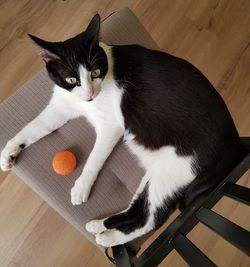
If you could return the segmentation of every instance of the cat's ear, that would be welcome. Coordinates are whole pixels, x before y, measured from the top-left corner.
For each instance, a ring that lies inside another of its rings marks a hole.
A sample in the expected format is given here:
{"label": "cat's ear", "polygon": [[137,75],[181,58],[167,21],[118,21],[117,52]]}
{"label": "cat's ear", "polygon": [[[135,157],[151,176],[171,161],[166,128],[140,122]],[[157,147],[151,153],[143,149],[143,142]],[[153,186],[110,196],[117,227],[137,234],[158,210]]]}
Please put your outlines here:
{"label": "cat's ear", "polygon": [[27,35],[35,42],[35,43],[38,47],[38,51],[41,56],[45,62],[47,62],[60,59],[60,58],[56,53],[55,43],[49,42],[48,42],[30,34]]}
{"label": "cat's ear", "polygon": [[100,25],[101,21],[100,16],[99,14],[96,14],[92,19],[89,24],[85,32],[85,34],[87,34],[91,40],[91,45],[97,44],[95,43],[99,41]]}

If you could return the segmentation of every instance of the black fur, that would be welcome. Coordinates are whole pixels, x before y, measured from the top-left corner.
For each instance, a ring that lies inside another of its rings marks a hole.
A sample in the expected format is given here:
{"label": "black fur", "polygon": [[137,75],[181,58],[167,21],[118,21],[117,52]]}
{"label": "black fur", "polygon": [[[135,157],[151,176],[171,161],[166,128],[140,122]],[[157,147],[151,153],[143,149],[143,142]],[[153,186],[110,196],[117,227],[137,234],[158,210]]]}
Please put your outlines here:
{"label": "black fur", "polygon": [[155,213],[154,216],[155,229],[157,229],[162,226],[169,217],[174,210],[179,206],[179,202],[181,197],[181,192],[183,191],[181,191],[179,192],[170,198],[171,197],[167,197],[164,201],[164,202],[163,206],[157,208]]}
{"label": "black fur", "polygon": [[[154,51],[136,45],[130,46],[115,46],[113,49],[113,54],[115,65],[114,70],[115,78],[120,86],[125,87],[122,103],[122,109],[125,119],[126,129],[135,134],[137,141],[146,147],[152,149],[158,149],[163,146],[168,145],[174,145],[180,154],[185,155],[191,155],[194,150],[199,158],[203,151],[207,155],[212,155],[218,151],[218,145],[222,146],[226,143],[238,145],[239,138],[233,122],[224,102],[205,76],[192,65],[184,60],[159,51]],[[129,82],[122,82],[124,80]]]}

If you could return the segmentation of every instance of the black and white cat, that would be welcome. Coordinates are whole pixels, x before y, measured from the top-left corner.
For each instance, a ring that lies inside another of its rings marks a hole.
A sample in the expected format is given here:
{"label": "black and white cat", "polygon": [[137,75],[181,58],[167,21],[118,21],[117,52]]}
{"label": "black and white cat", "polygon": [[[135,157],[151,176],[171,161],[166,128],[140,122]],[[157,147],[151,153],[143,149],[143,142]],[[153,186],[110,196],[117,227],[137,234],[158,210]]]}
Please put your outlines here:
{"label": "black and white cat", "polygon": [[1,154],[1,169],[8,170],[12,167],[18,154],[24,149],[72,119],[84,115],[94,127],[97,135],[95,144],[82,173],[71,190],[71,200],[73,205],[79,205],[87,200],[93,185],[103,165],[117,143],[122,137],[132,153],[136,155],[141,165],[146,172],[128,208],[120,213],[101,220],[94,220],[86,224],[86,229],[95,235],[97,244],[109,247],[127,242],[161,226],[175,208],[179,205],[183,209],[200,194],[211,188],[233,168],[242,153],[237,131],[225,104],[222,99],[207,79],[192,65],[184,60],[159,51],[150,50],[136,45],[112,46],[99,42],[100,18],[98,14],[92,19],[85,32],[63,42],[48,42],[31,35],[31,39],[40,47],[40,51],[50,77],[55,83],[53,95],[47,107],[12,139],[7,144]]}

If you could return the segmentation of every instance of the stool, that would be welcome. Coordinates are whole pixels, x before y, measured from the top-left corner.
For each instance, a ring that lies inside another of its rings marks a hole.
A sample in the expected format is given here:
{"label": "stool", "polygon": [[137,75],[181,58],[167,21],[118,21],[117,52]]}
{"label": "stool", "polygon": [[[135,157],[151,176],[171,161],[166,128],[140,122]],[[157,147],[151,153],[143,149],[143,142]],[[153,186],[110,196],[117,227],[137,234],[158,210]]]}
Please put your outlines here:
{"label": "stool", "polygon": [[[69,122],[62,127],[23,151],[18,158],[13,171],[44,200],[87,238],[96,245],[94,237],[85,230],[85,223],[93,219],[102,218],[125,209],[128,205],[139,184],[144,172],[136,163],[134,158],[122,143],[118,144],[112,154],[107,161],[94,186],[88,202],[80,206],[73,206],[70,201],[70,190],[76,180],[79,176],[95,141],[94,130],[83,117]],[[200,221],[230,242],[249,255],[249,247],[250,241],[249,232],[243,229],[210,210],[213,205],[224,195],[228,196],[249,205],[249,189],[234,184],[250,166],[250,138],[241,138],[246,147],[248,153],[229,175],[210,193],[199,198],[176,218],[174,222],[147,248],[140,257],[136,258],[136,253],[148,236],[141,237],[125,245],[112,247],[114,259],[108,256],[117,266],[156,266],[174,249],[192,266],[215,266],[185,235]],[[30,81],[24,85],[13,95],[0,104],[0,149],[1,151],[7,142],[30,121],[39,114],[48,103],[52,93],[53,83],[49,78],[45,68]],[[101,35],[103,40],[109,44],[138,44],[150,48],[157,49],[157,46],[135,16],[127,7],[112,14],[103,21]],[[78,166],[75,172],[65,177],[56,175],[52,169],[51,162],[55,152],[67,149],[73,151],[78,157]]]}

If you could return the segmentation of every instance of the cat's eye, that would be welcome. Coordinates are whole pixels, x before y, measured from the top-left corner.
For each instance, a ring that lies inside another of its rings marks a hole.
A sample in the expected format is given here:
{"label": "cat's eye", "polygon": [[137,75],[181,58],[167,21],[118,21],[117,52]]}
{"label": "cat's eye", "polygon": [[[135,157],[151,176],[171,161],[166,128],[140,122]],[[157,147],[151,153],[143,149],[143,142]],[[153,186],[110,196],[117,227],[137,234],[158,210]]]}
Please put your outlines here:
{"label": "cat's eye", "polygon": [[67,83],[73,85],[77,83],[77,79],[74,77],[66,77],[65,80]]}
{"label": "cat's eye", "polygon": [[100,69],[96,69],[92,71],[91,74],[92,77],[95,78],[99,77],[101,73]]}

